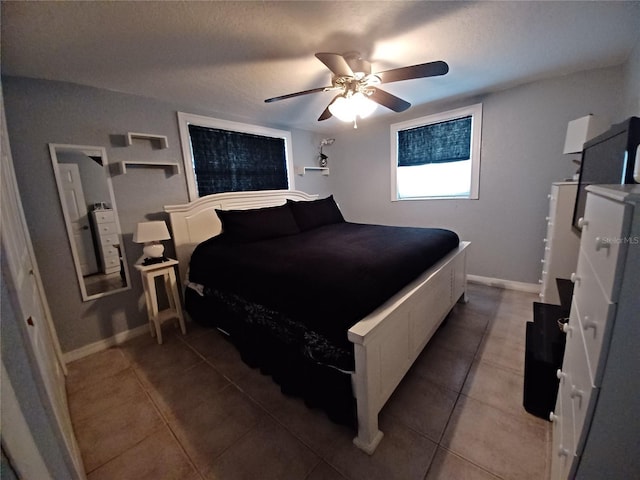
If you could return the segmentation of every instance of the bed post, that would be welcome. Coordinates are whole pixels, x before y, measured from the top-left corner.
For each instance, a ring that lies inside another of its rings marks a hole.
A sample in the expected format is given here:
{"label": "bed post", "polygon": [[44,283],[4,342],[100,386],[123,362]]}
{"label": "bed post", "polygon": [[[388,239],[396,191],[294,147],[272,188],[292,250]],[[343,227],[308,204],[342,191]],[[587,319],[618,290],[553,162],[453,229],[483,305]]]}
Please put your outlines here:
{"label": "bed post", "polygon": [[354,386],[356,396],[358,425],[358,435],[353,440],[353,444],[371,456],[382,439],[383,434],[378,428],[378,414],[380,407],[373,403],[379,398],[375,391],[380,389],[380,374],[379,355],[375,355],[370,350],[367,356],[367,350],[363,344],[354,343],[354,347],[356,372]]}

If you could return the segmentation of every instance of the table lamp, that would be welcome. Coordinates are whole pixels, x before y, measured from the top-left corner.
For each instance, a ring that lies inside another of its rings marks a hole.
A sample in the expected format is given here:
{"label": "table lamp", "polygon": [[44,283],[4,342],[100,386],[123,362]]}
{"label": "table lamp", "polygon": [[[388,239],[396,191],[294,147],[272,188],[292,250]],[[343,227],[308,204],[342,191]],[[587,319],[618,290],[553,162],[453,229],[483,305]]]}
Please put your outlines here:
{"label": "table lamp", "polygon": [[143,253],[145,264],[156,263],[164,260],[164,245],[160,242],[163,240],[168,240],[171,238],[166,225],[165,221],[149,221],[138,223],[133,238],[133,242],[138,243],[144,243]]}

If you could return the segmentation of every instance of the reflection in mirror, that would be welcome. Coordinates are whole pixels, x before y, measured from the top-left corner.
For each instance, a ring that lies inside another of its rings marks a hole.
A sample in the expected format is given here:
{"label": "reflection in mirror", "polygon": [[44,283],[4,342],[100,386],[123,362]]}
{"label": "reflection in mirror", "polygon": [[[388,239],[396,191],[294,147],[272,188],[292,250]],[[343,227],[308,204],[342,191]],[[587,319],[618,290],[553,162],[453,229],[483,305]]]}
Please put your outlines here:
{"label": "reflection in mirror", "polygon": [[55,144],[49,144],[49,148],[67,232],[83,301],[94,299],[131,288],[129,275],[111,181],[108,172],[108,162],[105,149],[101,147]]}

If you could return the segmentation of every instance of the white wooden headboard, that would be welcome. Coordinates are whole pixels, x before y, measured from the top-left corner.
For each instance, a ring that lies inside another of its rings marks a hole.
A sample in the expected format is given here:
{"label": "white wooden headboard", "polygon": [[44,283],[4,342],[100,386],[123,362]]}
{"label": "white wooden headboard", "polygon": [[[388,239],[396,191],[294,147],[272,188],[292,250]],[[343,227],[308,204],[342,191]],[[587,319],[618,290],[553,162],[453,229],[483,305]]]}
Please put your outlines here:
{"label": "white wooden headboard", "polygon": [[263,191],[239,192],[228,192],[211,195],[199,198],[190,203],[179,205],[166,205],[163,210],[169,214],[173,240],[177,257],[181,282],[185,281],[191,255],[196,246],[205,240],[221,233],[221,223],[215,212],[216,209],[223,210],[248,209],[282,205],[289,199],[299,201],[307,201],[317,199],[319,195],[311,195],[297,190],[267,190]]}

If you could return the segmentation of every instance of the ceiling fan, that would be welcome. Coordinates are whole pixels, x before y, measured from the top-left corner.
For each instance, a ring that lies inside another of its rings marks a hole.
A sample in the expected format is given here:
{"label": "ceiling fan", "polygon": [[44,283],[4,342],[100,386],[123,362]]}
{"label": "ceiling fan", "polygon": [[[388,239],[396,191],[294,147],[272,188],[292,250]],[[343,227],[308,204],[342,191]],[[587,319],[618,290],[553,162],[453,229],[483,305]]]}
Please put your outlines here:
{"label": "ceiling fan", "polygon": [[450,69],[445,61],[437,61],[393,69],[376,73],[371,73],[371,64],[362,58],[358,52],[350,52],[342,55],[334,53],[316,53],[315,56],[332,71],[331,85],[266,99],[266,103],[273,102],[318,92],[335,91],[339,92],[319,117],[317,121],[323,121],[334,115],[342,121],[354,121],[354,128],[357,128],[356,117],[364,118],[373,112],[378,104],[382,105],[395,112],[401,112],[407,110],[412,104],[379,88],[380,84],[420,78],[443,75]]}

